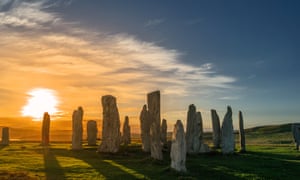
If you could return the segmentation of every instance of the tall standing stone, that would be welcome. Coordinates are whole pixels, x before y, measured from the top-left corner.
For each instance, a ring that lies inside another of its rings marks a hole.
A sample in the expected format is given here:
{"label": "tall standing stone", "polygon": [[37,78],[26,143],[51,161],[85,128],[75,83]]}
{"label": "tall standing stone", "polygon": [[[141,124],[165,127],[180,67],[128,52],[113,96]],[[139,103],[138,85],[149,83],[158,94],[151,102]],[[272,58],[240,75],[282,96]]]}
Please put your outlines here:
{"label": "tall standing stone", "polygon": [[50,124],[50,114],[49,116],[48,112],[45,112],[43,116],[42,127],[42,140],[41,144],[45,146],[49,145],[49,140]]}
{"label": "tall standing stone", "polygon": [[73,112],[72,119],[72,150],[81,150],[82,148],[82,144],[83,128],[82,124],[83,116],[83,112],[84,114],[82,107],[78,107],[78,109]]}
{"label": "tall standing stone", "polygon": [[120,129],[120,121],[119,114],[115,97],[111,95],[107,95],[102,97],[103,116],[102,135],[102,141],[99,147],[98,148],[98,152],[107,152],[114,153],[118,152],[120,145],[120,140],[121,136]]}
{"label": "tall standing stone", "polygon": [[149,93],[147,96],[147,100],[149,112],[149,117],[151,122],[152,122],[150,127],[151,147],[151,157],[158,160],[162,160],[163,159],[162,148],[160,140],[161,136],[160,135],[160,91],[156,91]]}
{"label": "tall standing stone", "polygon": [[243,116],[241,111],[239,111],[239,127],[240,143],[240,152],[246,152],[246,147],[245,136],[244,125]]}
{"label": "tall standing stone", "polygon": [[187,149],[187,153],[192,154],[201,152],[200,151],[201,147],[203,144],[203,126],[202,117],[200,112],[196,112],[196,108],[192,103],[189,107],[189,108],[187,116],[187,130],[186,135]]}
{"label": "tall standing stone", "polygon": [[7,127],[3,127],[2,130],[2,145],[9,145],[9,128]]}
{"label": "tall standing stone", "polygon": [[126,146],[131,143],[131,131],[129,123],[129,119],[128,116],[125,116],[125,120],[123,126],[123,133],[122,140],[125,146]]}
{"label": "tall standing stone", "polygon": [[182,124],[180,120],[177,120],[176,124],[175,124],[172,136],[172,142],[170,155],[171,159],[171,168],[175,169],[176,171],[185,172],[186,170],[186,165],[185,167],[186,159],[186,142],[183,125]]}
{"label": "tall standing stone", "polygon": [[292,127],[292,131],[294,139],[296,145],[296,149],[299,150],[300,140],[300,123],[293,123],[291,127]]}
{"label": "tall standing stone", "polygon": [[141,134],[142,146],[142,150],[145,152],[149,152],[151,151],[150,134],[151,119],[149,117],[149,113],[147,109],[147,105],[144,105],[142,110],[140,114],[140,122]]}
{"label": "tall standing stone", "polygon": [[92,146],[96,145],[97,139],[97,132],[98,134],[97,126],[97,122],[93,120],[89,120],[87,123],[87,135],[88,145],[90,146]]}
{"label": "tall standing stone", "polygon": [[165,146],[167,145],[167,123],[166,119],[164,119],[162,120],[161,131],[161,141],[164,147]]}
{"label": "tall standing stone", "polygon": [[221,135],[220,122],[219,117],[216,111],[217,110],[212,109],[211,112],[212,121],[213,135],[213,144],[214,148],[220,148],[221,140]]}
{"label": "tall standing stone", "polygon": [[227,107],[227,112],[224,117],[223,124],[222,122],[221,139],[221,145],[222,153],[225,154],[230,154],[234,153],[235,143],[234,132],[233,127],[232,114],[232,110],[230,106]]}

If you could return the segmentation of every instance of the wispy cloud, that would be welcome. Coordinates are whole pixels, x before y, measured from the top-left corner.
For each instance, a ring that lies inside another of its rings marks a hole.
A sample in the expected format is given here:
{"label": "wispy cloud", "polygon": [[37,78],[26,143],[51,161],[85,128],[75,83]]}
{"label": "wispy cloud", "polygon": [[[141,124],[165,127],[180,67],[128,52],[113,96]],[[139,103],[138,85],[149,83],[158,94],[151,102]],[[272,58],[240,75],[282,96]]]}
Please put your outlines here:
{"label": "wispy cloud", "polygon": [[[145,93],[159,88],[164,94],[182,97],[199,93],[198,89],[208,94],[212,93],[214,89],[224,90],[233,88],[232,84],[236,79],[216,72],[212,63],[207,63],[200,66],[194,66],[183,62],[184,55],[180,51],[163,47],[151,42],[145,42],[132,35],[126,34],[106,34],[87,29],[75,24],[71,25],[66,23],[57,13],[46,11],[44,3],[35,1],[34,3],[27,2],[17,3],[7,10],[0,13],[0,29],[1,33],[0,42],[0,55],[2,59],[0,63],[1,74],[0,79],[0,86],[5,87],[9,90],[13,89],[19,93],[38,87],[43,87],[58,90],[63,103],[60,108],[71,112],[74,106],[81,105],[86,106],[91,114],[95,114],[99,105],[95,98],[105,94],[113,94],[117,96],[121,107],[131,106],[131,112],[125,112],[129,115],[135,115],[140,105],[144,103]],[[151,20],[146,25],[151,26],[163,23],[164,19]],[[21,32],[17,28],[21,26],[28,28]],[[61,31],[55,31],[59,27]]]}
{"label": "wispy cloud", "polygon": [[157,19],[152,19],[148,21],[143,25],[146,27],[151,27],[159,25],[165,22],[166,20],[164,18],[161,18]]}

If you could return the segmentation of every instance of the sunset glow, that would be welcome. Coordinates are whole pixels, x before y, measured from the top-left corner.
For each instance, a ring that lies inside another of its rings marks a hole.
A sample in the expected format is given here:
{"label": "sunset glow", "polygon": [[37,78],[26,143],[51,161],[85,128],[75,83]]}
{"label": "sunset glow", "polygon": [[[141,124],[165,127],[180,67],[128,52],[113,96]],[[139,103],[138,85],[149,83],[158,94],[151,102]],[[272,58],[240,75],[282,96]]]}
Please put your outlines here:
{"label": "sunset glow", "polygon": [[27,104],[22,108],[22,115],[25,116],[29,116],[34,118],[34,120],[41,120],[42,116],[43,116],[44,112],[48,112],[51,115],[56,114],[58,111],[57,107],[58,103],[57,97],[55,95],[55,91],[48,89],[38,88],[40,89],[34,89],[30,91],[27,93],[29,97],[28,98]]}

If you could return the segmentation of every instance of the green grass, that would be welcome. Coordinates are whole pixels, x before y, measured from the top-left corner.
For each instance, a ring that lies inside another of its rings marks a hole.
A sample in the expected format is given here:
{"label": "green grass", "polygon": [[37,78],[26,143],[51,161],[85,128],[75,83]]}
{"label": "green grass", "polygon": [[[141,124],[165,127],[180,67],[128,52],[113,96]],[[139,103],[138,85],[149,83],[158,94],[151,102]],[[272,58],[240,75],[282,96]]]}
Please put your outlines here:
{"label": "green grass", "polygon": [[291,136],[289,132],[285,131],[278,131],[267,133],[267,131],[259,131],[254,130],[247,132],[247,141],[249,142],[247,148],[247,153],[236,153],[232,155],[225,156],[218,152],[202,155],[188,155],[186,165],[188,173],[179,173],[169,168],[170,164],[169,152],[164,152],[164,161],[158,161],[151,159],[149,154],[142,152],[140,144],[132,144],[125,150],[123,146],[118,154],[114,154],[96,153],[97,147],[85,146],[83,150],[79,151],[74,151],[70,150],[70,144],[64,143],[53,143],[47,148],[40,146],[39,143],[21,142],[14,142],[7,146],[0,146],[0,179],[86,179],[299,179],[300,171],[300,152],[295,150],[294,144],[290,140]]}

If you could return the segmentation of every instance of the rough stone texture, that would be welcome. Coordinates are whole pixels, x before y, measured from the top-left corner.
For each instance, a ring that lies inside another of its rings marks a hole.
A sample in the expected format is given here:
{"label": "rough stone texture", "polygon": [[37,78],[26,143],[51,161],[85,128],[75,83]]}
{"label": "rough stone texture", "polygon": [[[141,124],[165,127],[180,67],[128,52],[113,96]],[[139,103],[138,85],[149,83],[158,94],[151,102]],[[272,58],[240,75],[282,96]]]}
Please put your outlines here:
{"label": "rough stone texture", "polygon": [[161,131],[161,141],[163,145],[163,146],[167,146],[167,123],[166,119],[164,119],[162,120]]}
{"label": "rough stone texture", "polygon": [[213,147],[216,148],[220,148],[221,140],[221,135],[220,122],[219,117],[216,111],[217,110],[212,109],[211,112],[212,121],[213,137]]}
{"label": "rough stone texture", "polygon": [[172,136],[172,142],[170,155],[171,159],[171,168],[175,169],[176,171],[185,172],[186,172],[186,165],[185,167],[186,159],[186,141],[185,137],[184,130],[182,123],[180,120],[177,120],[176,124],[175,124]]}
{"label": "rough stone texture", "polygon": [[49,116],[48,112],[45,112],[43,116],[42,127],[42,140],[41,144],[45,146],[49,145],[49,140],[50,124],[50,114]]}
{"label": "rough stone texture", "polygon": [[131,143],[131,130],[129,124],[129,120],[128,116],[125,116],[125,120],[123,126],[123,132],[122,141],[125,146],[126,146]]}
{"label": "rough stone texture", "polygon": [[96,145],[97,141],[97,132],[98,134],[97,126],[97,122],[93,120],[89,120],[87,123],[87,135],[88,145],[92,146],[95,145]]}
{"label": "rough stone texture", "polygon": [[292,125],[292,131],[294,139],[296,145],[296,149],[299,150],[300,142],[300,123],[295,123],[293,124]]}
{"label": "rough stone texture", "polygon": [[145,152],[149,152],[151,151],[150,134],[151,119],[149,117],[149,113],[147,109],[147,105],[144,105],[142,110],[140,114],[140,122],[141,134],[142,146],[142,150]]}
{"label": "rough stone texture", "polygon": [[107,95],[102,97],[103,116],[102,135],[102,141],[99,147],[98,148],[98,152],[107,152],[114,153],[118,152],[120,145],[121,138],[120,127],[120,120],[115,96]]}
{"label": "rough stone texture", "polygon": [[189,108],[187,116],[187,130],[186,135],[187,149],[187,153],[192,154],[199,153],[200,151],[201,146],[203,143],[203,128],[202,117],[200,112],[196,112],[196,108],[192,103],[189,107]]}
{"label": "rough stone texture", "polygon": [[3,127],[2,130],[2,143],[0,144],[5,145],[9,145],[9,128],[7,127]]}
{"label": "rough stone texture", "polygon": [[221,137],[221,145],[222,153],[225,154],[230,154],[234,153],[235,143],[233,127],[232,116],[232,110],[230,106],[227,107],[227,112],[225,116],[222,124]]}
{"label": "rough stone texture", "polygon": [[246,147],[245,136],[244,125],[243,116],[241,111],[239,111],[239,127],[240,143],[240,152],[246,152]]}
{"label": "rough stone texture", "polygon": [[73,112],[72,119],[72,150],[81,150],[82,148],[82,144],[83,128],[82,124],[83,116],[83,112],[84,114],[82,107],[78,107],[78,109]]}
{"label": "rough stone texture", "polygon": [[161,137],[160,132],[160,91],[156,91],[152,92],[147,95],[147,101],[149,113],[149,117],[151,122],[152,122],[150,128],[151,149],[151,157],[158,160],[162,160],[163,159],[162,148],[160,140]]}

